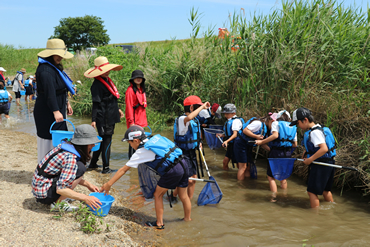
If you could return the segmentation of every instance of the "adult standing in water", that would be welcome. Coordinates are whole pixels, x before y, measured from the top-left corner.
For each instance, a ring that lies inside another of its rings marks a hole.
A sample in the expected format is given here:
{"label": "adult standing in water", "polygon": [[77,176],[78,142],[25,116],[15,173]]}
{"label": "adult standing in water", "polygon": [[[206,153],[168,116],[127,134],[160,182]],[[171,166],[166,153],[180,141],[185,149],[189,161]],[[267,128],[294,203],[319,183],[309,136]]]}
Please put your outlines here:
{"label": "adult standing in water", "polygon": [[[129,81],[130,85],[126,91],[125,95],[126,95],[125,99],[126,107],[125,111],[127,128],[128,130],[130,126],[138,125],[144,128],[148,125],[147,121],[146,110],[147,105],[145,87],[145,80],[143,72],[140,70],[136,70],[132,72],[131,78]],[[129,146],[129,157],[130,159],[134,151],[131,146]]]}
{"label": "adult standing in water", "polygon": [[71,115],[74,113],[70,104],[67,100],[67,90],[74,94],[71,81],[67,75],[63,71],[63,66],[60,62],[64,59],[70,59],[74,55],[67,51],[64,41],[60,39],[49,39],[47,43],[46,49],[38,53],[39,60],[38,58],[39,65],[36,72],[38,93],[34,109],[34,116],[37,133],[38,163],[40,162],[49,151],[53,148],[51,135],[49,132],[50,127],[55,120],[57,122],[53,127],[54,130],[67,130],[66,122],[62,121],[66,118],[66,114]]}
{"label": "adult standing in water", "polygon": [[100,56],[94,60],[95,67],[88,70],[83,75],[88,78],[95,78],[95,79],[91,87],[91,92],[93,104],[92,109],[92,126],[97,129],[99,136],[103,138],[99,150],[94,152],[89,168],[98,168],[97,162],[100,155],[102,153],[103,168],[102,173],[105,174],[117,171],[109,168],[110,153],[111,148],[112,136],[114,133],[115,124],[120,122],[120,118],[124,117],[123,112],[119,109],[117,100],[120,98],[117,88],[109,76],[111,70],[117,71],[121,70],[123,66],[109,63],[107,57]]}
{"label": "adult standing in water", "polygon": [[14,94],[15,92],[16,103],[19,107],[20,103],[21,95],[20,91],[24,89],[24,74],[26,73],[26,69],[22,68],[19,72],[18,70],[17,73],[14,79],[13,90]]}

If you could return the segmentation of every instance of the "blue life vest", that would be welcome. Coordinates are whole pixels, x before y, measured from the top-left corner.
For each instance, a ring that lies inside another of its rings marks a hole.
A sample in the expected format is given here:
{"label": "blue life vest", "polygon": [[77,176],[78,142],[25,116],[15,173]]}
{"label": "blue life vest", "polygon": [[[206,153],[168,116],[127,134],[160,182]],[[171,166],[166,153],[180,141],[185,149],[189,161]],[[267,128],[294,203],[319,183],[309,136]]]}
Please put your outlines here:
{"label": "blue life vest", "polygon": [[[180,148],[184,150],[188,150],[195,149],[198,147],[201,140],[200,135],[200,125],[199,121],[195,118],[194,119],[189,121],[188,131],[183,135],[179,135],[178,132],[179,127],[178,124],[179,117],[175,119],[174,128],[174,141],[176,145]],[[182,115],[185,116],[186,118],[186,115]]]}
{"label": "blue life vest", "polygon": [[[235,116],[225,122],[223,129],[223,132],[224,130],[226,140],[230,138],[233,135],[232,126],[235,119],[239,119],[242,123],[243,126],[245,123],[244,119],[240,117],[235,117]],[[231,141],[229,142],[232,143],[233,143],[234,140],[233,140]]]}
{"label": "blue life vest", "polygon": [[[258,119],[254,117],[248,120],[248,121],[244,123],[242,128],[238,131],[238,136],[247,143],[247,145],[255,146],[254,145],[256,144],[250,143],[248,142],[251,141],[255,141],[255,139],[244,134],[243,131],[251,122]],[[256,135],[261,135],[263,129],[263,135],[266,136],[267,134],[267,128],[266,124],[261,121],[261,128],[257,131],[252,133]]]}
{"label": "blue life vest", "polygon": [[290,122],[282,121],[278,121],[279,130],[278,135],[279,133],[279,137],[273,141],[269,143],[269,146],[272,147],[292,147],[297,130],[297,127],[295,126],[289,126],[290,124]]}
{"label": "blue life vest", "polygon": [[29,85],[29,79],[27,79],[24,84],[24,87],[28,87]]}
{"label": "blue life vest", "polygon": [[317,129],[323,132],[325,136],[325,141],[328,148],[328,152],[316,160],[327,159],[331,159],[336,156],[336,144],[335,139],[331,131],[328,127],[321,127],[317,126],[313,128],[312,128],[305,132],[303,142],[306,149],[307,157],[308,158],[318,151],[321,148],[317,147],[314,147],[314,145],[311,141],[311,137],[310,136],[312,131]]}
{"label": "blue life vest", "polygon": [[161,176],[165,174],[172,168],[177,164],[177,160],[182,154],[182,150],[179,148],[171,141],[167,138],[157,134],[150,138],[143,146],[144,148],[153,152],[156,154],[155,159],[151,162],[146,162],[145,164]]}
{"label": "blue life vest", "polygon": [[[195,117],[199,120],[200,124],[206,124],[208,123],[208,119],[204,118],[206,117],[201,117],[199,114]],[[210,108],[206,109],[208,111],[210,119],[211,117],[212,119],[212,115],[210,110],[208,109]]]}
{"label": "blue life vest", "polygon": [[56,69],[63,82],[64,82],[67,88],[71,93],[73,96],[75,93],[75,92],[72,85],[73,82],[63,70],[63,72],[61,71],[56,67],[52,64],[46,60],[45,60],[40,57],[39,57],[38,61],[40,64],[45,63],[47,63]]}
{"label": "blue life vest", "polygon": [[9,95],[8,97],[8,92],[4,90],[0,90],[0,103],[7,103],[8,101]]}

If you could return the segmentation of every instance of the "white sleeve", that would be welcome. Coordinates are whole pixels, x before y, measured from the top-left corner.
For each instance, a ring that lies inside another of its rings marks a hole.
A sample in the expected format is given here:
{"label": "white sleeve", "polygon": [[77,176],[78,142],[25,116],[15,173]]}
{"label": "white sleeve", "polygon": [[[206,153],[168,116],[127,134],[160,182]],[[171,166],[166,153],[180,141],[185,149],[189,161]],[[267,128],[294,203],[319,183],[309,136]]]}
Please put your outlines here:
{"label": "white sleeve", "polygon": [[271,128],[271,133],[274,132],[278,132],[279,134],[279,126],[278,121],[274,121],[273,123],[272,121]]}
{"label": "white sleeve", "polygon": [[201,117],[206,118],[204,119],[210,118],[210,117],[209,113],[207,109],[203,109],[203,111],[202,109],[198,115]]}
{"label": "white sleeve", "polygon": [[313,132],[312,130],[310,134],[311,140],[311,141],[314,145],[314,147],[318,147],[320,145],[318,144],[326,143],[325,138],[325,137],[324,133],[320,130],[313,130]]}
{"label": "white sleeve", "polygon": [[11,97],[11,95],[7,90],[8,96],[9,97]]}
{"label": "white sleeve", "polygon": [[155,158],[155,153],[151,151],[144,148],[139,148],[141,149],[136,150],[136,152],[132,155],[130,159],[125,165],[133,168],[137,168],[139,164],[140,164],[153,161]]}
{"label": "white sleeve", "polygon": [[236,119],[233,121],[232,128],[231,127],[232,131],[239,131],[242,127],[242,121],[240,119]]}
{"label": "white sleeve", "polygon": [[190,122],[190,121],[186,123],[186,125],[184,124],[184,120],[186,116],[181,116],[180,118],[179,116],[178,123],[178,134],[181,135],[185,135],[188,130],[188,129]]}
{"label": "white sleeve", "polygon": [[246,127],[250,130],[250,131],[254,133],[254,132],[258,132],[261,128],[261,121],[257,120],[255,121],[254,121]]}
{"label": "white sleeve", "polygon": [[293,141],[297,142],[298,138],[297,140],[297,133],[296,133]]}

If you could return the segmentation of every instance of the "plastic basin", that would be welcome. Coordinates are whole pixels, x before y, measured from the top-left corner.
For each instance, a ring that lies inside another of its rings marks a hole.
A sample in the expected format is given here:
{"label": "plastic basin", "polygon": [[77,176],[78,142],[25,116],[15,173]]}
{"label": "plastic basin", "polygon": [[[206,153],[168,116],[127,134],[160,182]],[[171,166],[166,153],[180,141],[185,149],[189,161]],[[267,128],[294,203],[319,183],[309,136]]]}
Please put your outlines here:
{"label": "plastic basin", "polygon": [[[93,152],[97,151],[101,148],[100,147],[101,142],[97,142],[96,144],[95,142],[95,146],[90,150]],[[98,136],[96,137],[100,140],[102,140],[102,137]]]}
{"label": "plastic basin", "polygon": [[52,130],[52,128],[56,122],[55,120],[53,124],[52,124],[49,131],[52,136],[52,143],[54,147],[58,146],[61,142],[62,140],[68,138],[66,139],[70,139],[72,138],[74,134],[75,128],[73,124],[70,120],[66,119],[63,120],[66,121],[70,123],[73,127],[74,131],[56,130]]}
{"label": "plastic basin", "polygon": [[20,93],[20,95],[25,95],[26,93],[26,91],[25,90],[21,90]]}
{"label": "plastic basin", "polygon": [[98,216],[104,216],[108,215],[109,212],[112,204],[115,200],[115,199],[113,196],[109,195],[104,195],[104,193],[94,192],[92,193],[90,193],[89,196],[93,196],[99,199],[99,201],[102,203],[101,207],[95,210],[94,210],[88,205],[87,205],[89,208],[91,212]]}

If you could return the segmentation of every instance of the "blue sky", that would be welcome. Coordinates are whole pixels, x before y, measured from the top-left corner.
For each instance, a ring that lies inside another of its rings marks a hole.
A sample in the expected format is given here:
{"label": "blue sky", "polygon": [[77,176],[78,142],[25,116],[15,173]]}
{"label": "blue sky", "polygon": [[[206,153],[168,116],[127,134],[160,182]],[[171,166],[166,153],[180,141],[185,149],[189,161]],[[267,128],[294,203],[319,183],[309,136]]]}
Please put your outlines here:
{"label": "blue sky", "polygon": [[[2,23],[0,43],[27,48],[45,48],[47,39],[54,33],[54,27],[58,25],[61,18],[93,15],[101,17],[110,37],[110,43],[121,43],[177,39],[190,38],[191,27],[188,20],[192,6],[204,14],[201,23],[205,30],[211,25],[217,28],[222,27],[227,23],[229,13],[238,12],[244,7],[247,17],[254,12],[268,14],[272,8],[280,8],[282,0],[189,0],[185,1],[167,0],[135,0],[131,1],[121,0],[73,0],[54,1],[48,0],[2,0],[0,4]],[[354,5],[366,9],[368,4],[367,0],[355,1],[343,0],[344,5]]]}

